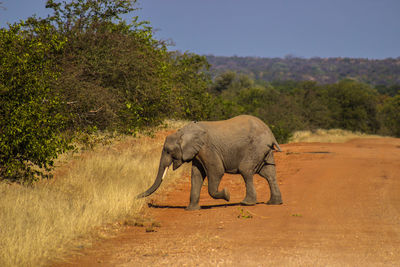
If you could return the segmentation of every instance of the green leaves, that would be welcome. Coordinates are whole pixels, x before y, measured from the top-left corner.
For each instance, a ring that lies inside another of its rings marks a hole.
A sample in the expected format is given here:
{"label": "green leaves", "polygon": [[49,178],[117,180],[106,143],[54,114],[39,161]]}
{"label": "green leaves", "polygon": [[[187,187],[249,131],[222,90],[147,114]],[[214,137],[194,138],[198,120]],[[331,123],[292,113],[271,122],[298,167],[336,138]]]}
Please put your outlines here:
{"label": "green leaves", "polygon": [[337,128],[345,129],[353,131],[359,131],[363,132],[376,133],[379,128],[379,125],[377,115],[377,106],[378,102],[377,93],[368,85],[349,80],[345,80],[328,87],[329,104],[332,115],[333,123],[332,127]]}
{"label": "green leaves", "polygon": [[57,155],[69,148],[67,140],[62,137],[63,132],[93,131],[93,129],[119,131],[125,133],[135,134],[138,130],[161,123],[164,118],[171,117],[200,120],[210,118],[212,111],[213,97],[206,91],[210,84],[210,77],[203,72],[208,69],[208,64],[204,57],[187,53],[183,54],[168,52],[165,42],[154,39],[153,30],[147,21],[140,21],[136,15],[129,24],[122,19],[121,15],[134,11],[136,1],[126,0],[109,1],[105,0],[81,0],[63,1],[47,0],[46,7],[53,10],[53,14],[46,19],[30,18],[25,22],[13,25],[8,29],[0,29],[0,117],[0,175],[2,179],[31,182],[41,176],[45,177],[50,170]]}
{"label": "green leaves", "polygon": [[52,93],[50,82],[56,79],[57,73],[52,61],[48,55],[57,52],[63,45],[63,40],[60,36],[54,35],[52,26],[44,23],[33,23],[32,20],[12,25],[8,29],[0,29],[0,56],[1,60],[0,77],[0,178],[15,181],[30,182],[36,179],[38,175],[46,177],[53,164],[53,159],[61,152],[68,148],[68,142],[59,135],[63,126],[65,118],[59,112],[61,103],[58,97]]}
{"label": "green leaves", "polygon": [[400,93],[395,96],[386,98],[383,104],[380,109],[380,118],[382,119],[383,129],[384,133],[398,137],[400,137]]}
{"label": "green leaves", "polygon": [[135,10],[134,5],[137,0],[115,0],[111,1],[103,0],[81,0],[63,1],[57,2],[53,0],[47,0],[46,4],[46,8],[53,9],[54,14],[48,19],[57,25],[59,31],[63,32],[66,34],[71,33],[75,31],[79,31],[83,32],[89,29],[99,23],[105,23],[112,24],[115,22],[117,23],[122,21],[121,15],[126,14]]}

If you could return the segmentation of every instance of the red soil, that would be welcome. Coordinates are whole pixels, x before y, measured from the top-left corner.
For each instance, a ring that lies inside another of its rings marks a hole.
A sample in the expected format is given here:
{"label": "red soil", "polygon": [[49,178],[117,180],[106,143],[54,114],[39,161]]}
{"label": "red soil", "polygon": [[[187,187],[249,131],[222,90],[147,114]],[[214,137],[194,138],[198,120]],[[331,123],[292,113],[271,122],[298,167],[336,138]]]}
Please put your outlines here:
{"label": "red soil", "polygon": [[282,145],[283,152],[275,154],[278,178],[284,204],[277,206],[265,205],[270,196],[267,182],[259,176],[254,179],[260,203],[254,206],[246,207],[237,204],[244,198],[245,190],[241,176],[226,174],[220,188],[226,187],[230,190],[231,202],[218,201],[211,198],[204,186],[200,202],[204,209],[189,212],[182,209],[189,203],[190,178],[186,177],[166,194],[156,193],[148,198],[152,205],[146,210],[161,226],[152,228],[156,232],[146,232],[146,227],[127,226],[118,236],[97,244],[92,248],[83,251],[83,255],[75,257],[60,266],[149,266],[153,264],[157,266],[295,266],[400,266],[400,139],[384,138],[380,139],[358,139],[342,144],[305,143]]}

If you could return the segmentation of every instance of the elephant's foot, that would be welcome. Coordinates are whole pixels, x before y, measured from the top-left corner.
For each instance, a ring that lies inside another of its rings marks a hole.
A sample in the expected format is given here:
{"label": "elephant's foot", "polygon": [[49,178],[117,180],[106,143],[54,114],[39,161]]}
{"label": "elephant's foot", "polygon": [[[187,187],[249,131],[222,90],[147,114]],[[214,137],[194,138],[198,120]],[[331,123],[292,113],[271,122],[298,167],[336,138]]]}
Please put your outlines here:
{"label": "elephant's foot", "polygon": [[228,203],[230,199],[230,194],[228,190],[225,188],[224,188],[222,192],[223,192],[224,196],[223,199],[225,199]]}
{"label": "elephant's foot", "polygon": [[252,197],[246,196],[240,203],[241,205],[250,206],[255,205],[257,201],[256,202],[256,197]]}
{"label": "elephant's foot", "polygon": [[246,206],[252,206],[256,205],[256,202],[253,202],[241,201],[240,204]]}
{"label": "elephant's foot", "polygon": [[279,205],[283,204],[283,202],[280,196],[276,197],[271,197],[271,199],[266,203],[269,205]]}
{"label": "elephant's foot", "polygon": [[190,211],[198,210],[200,209],[200,205],[198,204],[189,204],[189,206],[185,208],[185,210]]}
{"label": "elephant's foot", "polygon": [[230,198],[230,194],[228,190],[225,187],[223,190],[214,192],[210,191],[212,192],[209,191],[210,196],[215,199],[223,199],[229,202]]}
{"label": "elephant's foot", "polygon": [[247,206],[251,206],[256,205],[256,201],[248,201],[244,200],[239,203],[242,205]]}

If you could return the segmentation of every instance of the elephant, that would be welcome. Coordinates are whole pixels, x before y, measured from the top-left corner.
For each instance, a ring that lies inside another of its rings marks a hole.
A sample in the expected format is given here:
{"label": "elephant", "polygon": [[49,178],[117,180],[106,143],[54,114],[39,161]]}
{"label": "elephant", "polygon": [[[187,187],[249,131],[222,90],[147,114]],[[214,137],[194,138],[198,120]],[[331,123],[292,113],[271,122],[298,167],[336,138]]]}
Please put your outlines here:
{"label": "elephant", "polygon": [[241,204],[246,205],[255,205],[257,201],[256,191],[253,182],[253,175],[258,174],[267,180],[270,188],[270,198],[267,204],[282,204],[281,193],[276,180],[276,172],[273,151],[282,151],[270,128],[258,118],[248,115],[241,115],[227,120],[213,121],[191,122],[176,132],[167,136],[162,151],[157,176],[152,186],[146,191],[138,195],[137,198],[147,197],[158,189],[171,163],[174,171],[184,163],[192,161],[190,200],[187,210],[196,210],[200,209],[199,201],[201,189],[205,178],[208,177],[208,191],[210,196],[215,199],[223,199],[229,202],[230,198],[229,191],[225,188],[219,191],[219,186],[224,173],[241,174],[244,180],[246,188],[246,195]]}

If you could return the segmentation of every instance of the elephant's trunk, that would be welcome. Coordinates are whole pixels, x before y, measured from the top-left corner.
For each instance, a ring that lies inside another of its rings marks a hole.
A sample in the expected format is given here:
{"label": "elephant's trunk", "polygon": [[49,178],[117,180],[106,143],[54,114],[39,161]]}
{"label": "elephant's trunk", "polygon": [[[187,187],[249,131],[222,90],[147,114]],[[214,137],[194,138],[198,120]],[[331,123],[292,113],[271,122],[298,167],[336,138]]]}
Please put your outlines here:
{"label": "elephant's trunk", "polygon": [[169,161],[165,163],[163,159],[163,156],[165,155],[162,155],[158,172],[156,179],[153,184],[149,189],[142,193],[137,196],[137,198],[141,198],[149,196],[157,190],[161,184],[166,174],[171,163],[170,161]]}
{"label": "elephant's trunk", "polygon": [[164,167],[164,171],[162,175],[157,175],[157,177],[155,181],[151,187],[149,189],[142,193],[137,196],[137,198],[141,198],[146,197],[150,195],[156,191],[159,187],[161,185],[162,181],[164,178],[168,170],[169,166],[165,168]]}

